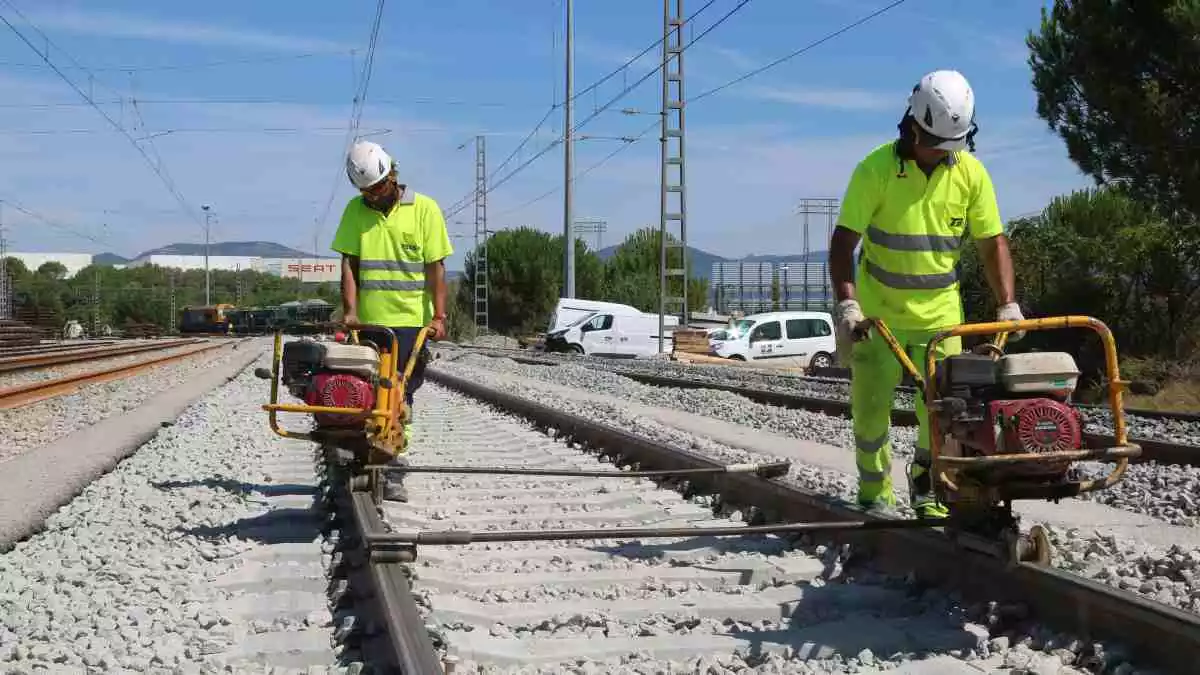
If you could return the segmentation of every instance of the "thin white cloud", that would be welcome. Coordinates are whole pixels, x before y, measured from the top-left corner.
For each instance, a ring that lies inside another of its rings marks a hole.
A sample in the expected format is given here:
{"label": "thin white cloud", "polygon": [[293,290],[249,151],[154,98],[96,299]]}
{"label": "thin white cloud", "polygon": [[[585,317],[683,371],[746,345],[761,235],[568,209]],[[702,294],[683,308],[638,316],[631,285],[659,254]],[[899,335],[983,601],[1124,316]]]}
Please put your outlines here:
{"label": "thin white cloud", "polygon": [[896,108],[903,105],[903,100],[899,100],[894,96],[864,90],[848,89],[793,88],[758,86],[745,89],[744,95],[758,99],[812,107],[818,107],[842,110],[883,111]]}
{"label": "thin white cloud", "polygon": [[51,11],[25,12],[27,20],[44,30],[59,31],[98,37],[135,39],[148,41],[229,47],[285,52],[328,52],[349,51],[353,46],[315,37],[295,36],[257,30],[187,21],[181,21],[115,13],[64,8]]}

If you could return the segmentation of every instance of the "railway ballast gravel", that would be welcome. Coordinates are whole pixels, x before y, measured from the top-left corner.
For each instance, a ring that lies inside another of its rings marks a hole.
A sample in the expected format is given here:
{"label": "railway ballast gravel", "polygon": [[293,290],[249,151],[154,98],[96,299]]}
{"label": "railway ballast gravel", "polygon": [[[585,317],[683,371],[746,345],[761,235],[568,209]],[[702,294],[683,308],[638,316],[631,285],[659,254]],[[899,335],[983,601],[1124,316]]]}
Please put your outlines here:
{"label": "railway ballast gravel", "polygon": [[[1120,653],[1050,633],[1034,625],[989,631],[988,607],[962,607],[955,599],[934,591],[916,592],[903,581],[872,574],[869,569],[843,567],[842,549],[762,536],[498,543],[457,546],[420,545],[412,584],[434,633],[462,673],[727,673],[838,673],[900,668],[899,672],[965,672],[966,661],[986,672],[999,668],[1025,668],[1034,673],[1076,673],[1096,664],[1119,667]],[[411,502],[384,505],[385,517],[394,529],[487,530],[738,525],[738,513],[714,513],[707,498],[685,499],[681,494],[636,479],[414,474],[407,479]],[[416,412],[413,464],[528,466],[616,471],[586,453],[534,430],[526,423],[431,383],[421,391]],[[639,424],[636,432],[657,437],[672,430],[651,431]],[[992,619],[1008,610],[991,607]]]}
{"label": "railway ballast gravel", "polygon": [[[702,452],[723,462],[764,462],[790,459],[781,455],[755,453],[725,445],[684,429],[647,419],[636,411],[637,404],[673,409],[773,431],[778,435],[840,446],[850,452],[853,446],[850,422],[845,419],[757,404],[727,392],[698,389],[675,389],[642,385],[612,373],[600,372],[574,365],[549,368],[467,353],[443,356],[432,366],[499,390],[537,400],[552,401],[553,406],[585,418],[605,422],[655,438],[669,439],[679,446]],[[1058,549],[1053,563],[1062,569],[1149,597],[1178,608],[1200,613],[1200,547],[1186,545],[1157,547],[1126,540],[1112,540],[1101,523],[1091,528],[1050,528]],[[847,473],[795,461],[787,479],[807,489],[848,501],[854,500],[855,478]],[[892,427],[893,461],[900,462],[911,457],[916,428]],[[574,400],[558,386],[609,397],[601,401],[581,398]],[[1130,491],[1153,467],[1149,465],[1129,477]],[[901,515],[910,515],[907,505],[900,505]],[[1159,495],[1159,500],[1174,499],[1175,495]],[[531,383],[538,381],[547,383],[544,389]],[[1178,467],[1162,468],[1167,475]],[[1153,496],[1152,486],[1143,489]],[[1109,498],[1116,501],[1125,492]],[[528,379],[515,381],[513,375]]]}
{"label": "railway ballast gravel", "polygon": [[[63,672],[149,672],[342,673],[326,593],[328,556],[323,556],[312,447],[272,436],[260,408],[265,389],[249,367],[230,383],[202,398],[166,429],[48,518],[45,528],[0,557],[0,671],[8,673]],[[198,362],[181,368],[206,367]]]}
{"label": "railway ballast gravel", "polygon": [[[733,386],[752,387],[801,396],[845,401],[849,399],[849,381],[829,378],[806,377],[798,374],[785,374],[765,368],[705,363],[701,364],[687,364],[666,359],[611,359],[582,357],[568,354],[506,351],[483,349],[479,353],[492,354],[492,358],[528,358],[584,367],[589,370],[616,373],[646,374]],[[1130,435],[1189,445],[1200,445],[1200,421],[1155,418],[1126,414],[1126,423]],[[1099,434],[1112,434],[1112,418],[1108,411],[1102,408],[1087,410],[1086,431]],[[913,409],[913,394],[897,390],[893,405],[898,408]]]}
{"label": "railway ballast gravel", "polygon": [[[244,355],[248,349],[260,349],[263,343],[244,343],[236,349],[230,346],[187,357],[178,362],[160,365],[130,377],[86,386],[74,393],[11,409],[0,410],[0,461],[43,445],[108,417],[134,409],[158,394],[171,390],[201,373]],[[152,358],[141,354],[141,359]]]}

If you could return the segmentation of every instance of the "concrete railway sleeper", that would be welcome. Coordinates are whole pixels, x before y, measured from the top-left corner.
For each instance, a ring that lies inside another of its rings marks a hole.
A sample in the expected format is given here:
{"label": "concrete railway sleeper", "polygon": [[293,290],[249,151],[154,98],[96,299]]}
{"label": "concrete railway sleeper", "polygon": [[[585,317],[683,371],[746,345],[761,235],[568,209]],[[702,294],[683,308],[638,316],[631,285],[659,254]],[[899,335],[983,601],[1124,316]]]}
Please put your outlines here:
{"label": "concrete railway sleeper", "polygon": [[[631,480],[415,473],[406,479],[414,501],[382,507],[392,535],[373,537],[380,546],[432,529],[480,531],[494,543],[419,544],[411,582],[443,658],[482,672],[535,667],[551,672],[709,672],[709,664],[738,672],[818,672],[851,664],[867,671],[885,664],[915,673],[937,661],[950,672],[976,673],[1002,667],[1061,668],[1061,672],[1109,672],[1130,656],[1166,672],[1200,673],[1200,616],[1056,570],[1024,562],[1010,565],[955,542],[938,528],[807,533],[799,538],[747,532],[742,536],[640,537],[617,528],[727,527],[795,522],[851,523],[877,519],[785,482],[744,473],[718,473],[664,479],[658,487]],[[529,401],[433,368],[417,414],[413,464],[593,469],[599,458],[530,430],[526,423],[553,430],[603,457],[640,470],[672,470],[720,466],[708,457]],[[515,542],[523,531],[557,541]],[[612,529],[611,540],[591,540],[604,528]],[[568,532],[585,527],[587,540]]]}

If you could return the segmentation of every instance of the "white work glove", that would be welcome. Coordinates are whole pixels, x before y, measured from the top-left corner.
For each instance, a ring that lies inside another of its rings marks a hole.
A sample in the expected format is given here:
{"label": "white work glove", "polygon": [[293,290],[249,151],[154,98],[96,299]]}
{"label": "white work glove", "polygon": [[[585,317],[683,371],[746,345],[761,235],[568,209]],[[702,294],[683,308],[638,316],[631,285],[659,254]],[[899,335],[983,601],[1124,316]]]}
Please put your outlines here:
{"label": "white work glove", "polygon": [[854,329],[866,319],[857,300],[848,299],[839,303],[835,309],[835,315],[837,358],[838,363],[843,367],[850,367],[851,357],[853,344],[856,340]]}
{"label": "white work glove", "polygon": [[[1025,320],[1018,304],[1014,303],[1009,303],[1000,307],[997,312],[996,318],[997,322],[1017,321]],[[1025,336],[1025,331],[1009,333],[1008,340],[1013,341],[1017,341],[1021,339]]]}

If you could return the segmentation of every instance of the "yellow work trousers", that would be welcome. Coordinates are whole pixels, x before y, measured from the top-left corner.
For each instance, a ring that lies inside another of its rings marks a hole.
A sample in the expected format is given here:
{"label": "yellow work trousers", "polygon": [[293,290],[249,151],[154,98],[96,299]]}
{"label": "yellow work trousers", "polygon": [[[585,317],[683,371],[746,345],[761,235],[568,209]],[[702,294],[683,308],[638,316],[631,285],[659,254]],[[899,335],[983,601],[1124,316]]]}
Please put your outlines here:
{"label": "yellow work trousers", "polygon": [[[878,331],[872,330],[869,339],[853,344],[852,357],[851,411],[858,473],[858,502],[865,504],[881,501],[891,505],[895,504],[891,475],[890,417],[895,391],[903,376],[903,367]],[[919,429],[913,464],[909,468],[911,501],[915,505],[932,499],[929,471],[930,461],[928,420],[924,400],[917,394],[915,406]],[[929,340],[938,330],[916,331],[893,331],[894,335],[923,375],[925,367],[926,351]],[[952,337],[938,343],[937,360],[962,352],[961,337]]]}

